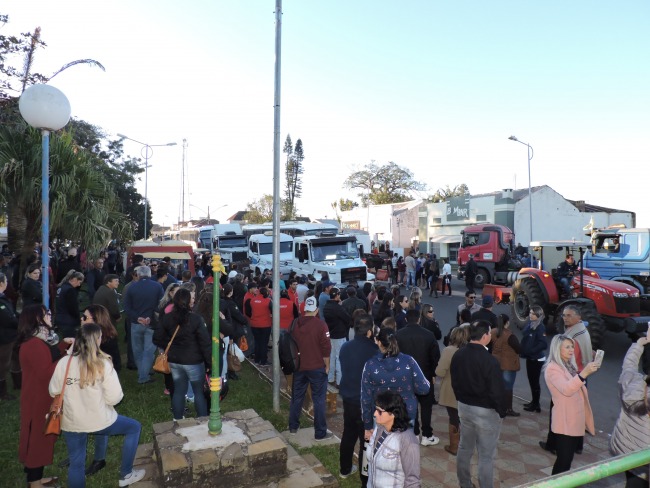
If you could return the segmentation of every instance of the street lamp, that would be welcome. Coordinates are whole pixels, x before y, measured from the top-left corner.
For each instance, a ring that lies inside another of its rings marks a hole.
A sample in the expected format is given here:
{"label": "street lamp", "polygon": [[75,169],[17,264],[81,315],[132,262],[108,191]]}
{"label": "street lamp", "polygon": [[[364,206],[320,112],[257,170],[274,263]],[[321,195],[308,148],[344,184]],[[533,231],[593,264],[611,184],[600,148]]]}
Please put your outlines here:
{"label": "street lamp", "polygon": [[68,123],[71,113],[71,106],[66,96],[59,90],[49,85],[41,84],[35,84],[26,89],[22,94],[19,101],[19,110],[25,121],[31,126],[42,131],[42,182],[41,186],[42,216],[42,265],[43,303],[49,310],[49,191],[49,137],[50,131],[56,131],[62,128]]}
{"label": "street lamp", "polygon": [[127,139],[133,142],[135,142],[143,146],[141,152],[145,159],[145,197],[144,220],[144,239],[147,240],[147,221],[148,199],[148,193],[147,195],[148,187],[148,159],[153,156],[153,152],[152,147],[173,146],[177,145],[177,143],[173,142],[165,144],[149,144],[138,141],[127,136],[122,134],[117,133],[117,136],[123,139]]}
{"label": "street lamp", "polygon": [[528,157],[528,179],[529,207],[529,214],[530,236],[530,243],[533,239],[533,230],[532,207],[532,198],[531,181],[531,177],[530,162],[533,157],[533,148],[527,143],[523,142],[519,140],[512,134],[508,139],[526,145],[528,149],[527,153]]}

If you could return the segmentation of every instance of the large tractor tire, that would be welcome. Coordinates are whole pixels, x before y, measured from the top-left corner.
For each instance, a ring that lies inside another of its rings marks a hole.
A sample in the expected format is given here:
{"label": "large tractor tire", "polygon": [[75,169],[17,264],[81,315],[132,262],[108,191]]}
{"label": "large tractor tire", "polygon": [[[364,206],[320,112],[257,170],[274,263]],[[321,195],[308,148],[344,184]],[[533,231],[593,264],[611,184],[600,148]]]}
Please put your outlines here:
{"label": "large tractor tire", "polygon": [[[602,317],[591,303],[579,303],[581,317],[582,321],[586,323],[593,349],[598,349],[603,340],[603,336],[607,328],[605,323]],[[555,318],[555,324],[559,333],[566,331],[562,316],[564,306],[558,308]]]}
{"label": "large tractor tire", "polygon": [[482,268],[479,268],[477,274],[474,279],[474,287],[477,288],[483,288],[485,285],[490,283],[490,277],[488,271]]}
{"label": "large tractor tire", "polygon": [[515,283],[512,289],[511,306],[512,315],[511,319],[518,328],[521,328],[528,322],[530,307],[537,306],[545,307],[544,296],[537,282],[531,278],[527,279],[518,279]]}

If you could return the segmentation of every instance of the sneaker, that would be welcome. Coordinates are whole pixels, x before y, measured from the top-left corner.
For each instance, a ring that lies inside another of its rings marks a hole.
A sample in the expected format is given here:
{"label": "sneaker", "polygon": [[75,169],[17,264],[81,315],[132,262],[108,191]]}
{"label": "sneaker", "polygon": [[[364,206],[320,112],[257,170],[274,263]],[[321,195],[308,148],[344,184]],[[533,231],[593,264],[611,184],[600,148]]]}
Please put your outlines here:
{"label": "sneaker", "polygon": [[352,469],[351,469],[350,473],[347,474],[339,473],[340,478],[345,479],[354,474],[358,471],[358,469],[356,465],[352,465]]}
{"label": "sneaker", "polygon": [[127,475],[119,480],[119,487],[125,487],[130,485],[136,483],[144,478],[145,474],[146,473],[144,469],[139,470],[133,469],[132,472]]}
{"label": "sneaker", "polygon": [[332,432],[328,431],[323,438],[316,438],[315,440],[319,442],[331,439],[335,436],[334,435]]}
{"label": "sneaker", "polygon": [[170,391],[166,388],[165,387],[163,394],[164,392],[164,395],[168,396],[170,395]]}
{"label": "sneaker", "polygon": [[433,446],[438,444],[440,440],[439,439],[439,438],[434,435],[430,436],[432,437],[422,437],[421,444],[423,446]]}
{"label": "sneaker", "polygon": [[290,429],[290,435],[296,435],[298,431],[298,429]]}

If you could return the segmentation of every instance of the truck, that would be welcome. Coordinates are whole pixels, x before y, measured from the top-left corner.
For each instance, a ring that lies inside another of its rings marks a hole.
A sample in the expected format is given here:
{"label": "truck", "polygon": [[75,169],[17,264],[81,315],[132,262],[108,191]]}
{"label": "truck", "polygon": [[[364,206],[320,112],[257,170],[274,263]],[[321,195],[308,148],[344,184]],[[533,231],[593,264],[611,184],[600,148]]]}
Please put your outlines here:
{"label": "truck", "polygon": [[246,238],[243,234],[240,224],[213,224],[215,225],[204,226],[199,229],[198,239],[201,247],[208,249],[210,252],[220,254],[222,261],[226,267],[234,263],[242,267],[248,266],[248,247]]}
{"label": "truck", "polygon": [[[267,269],[273,269],[273,231],[267,231],[262,234],[254,234],[249,236],[248,245],[248,254],[249,266],[256,274],[260,274]],[[293,239],[289,234],[280,233],[280,267],[279,271],[281,279],[286,279],[291,271],[293,262],[292,259],[293,255],[292,253]]]}
{"label": "truck", "polygon": [[292,269],[299,275],[311,275],[320,280],[322,272],[327,272],[330,281],[343,285],[353,283],[362,283],[370,279],[374,279],[374,275],[370,275],[365,264],[360,257],[355,235],[339,234],[332,232],[322,232],[317,235],[296,236],[293,240],[293,258]]}
{"label": "truck", "polygon": [[599,274],[601,278],[621,282],[633,286],[639,290],[642,311],[650,311],[650,228],[627,228],[623,225],[613,225],[606,228],[598,229],[592,229],[589,235],[591,239],[591,245],[585,255],[585,265]]}
{"label": "truck", "polygon": [[469,259],[469,254],[473,255],[478,268],[478,272],[474,281],[474,288],[483,288],[486,284],[509,285],[513,282],[522,266],[520,261],[513,256],[514,232],[506,226],[488,223],[469,226],[461,231],[461,246],[458,252],[458,279],[464,279],[465,266]]}
{"label": "truck", "polygon": [[171,257],[171,262],[179,272],[185,270],[189,270],[194,276],[195,272],[195,256],[194,249],[188,244],[182,241],[165,241],[158,243],[147,241],[136,241],[129,246],[124,257],[124,269],[126,269],[131,262],[134,254],[142,254],[146,260],[161,260],[166,257]]}

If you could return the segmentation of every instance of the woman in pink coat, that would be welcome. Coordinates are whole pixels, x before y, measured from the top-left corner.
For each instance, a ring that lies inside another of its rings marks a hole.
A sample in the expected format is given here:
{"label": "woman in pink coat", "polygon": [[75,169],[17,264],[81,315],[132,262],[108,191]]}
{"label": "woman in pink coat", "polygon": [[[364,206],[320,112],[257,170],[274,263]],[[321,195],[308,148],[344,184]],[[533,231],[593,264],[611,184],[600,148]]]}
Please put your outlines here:
{"label": "woman in pink coat", "polygon": [[552,471],[553,475],[571,470],[570,469],[576,447],[586,430],[595,436],[594,420],[588,397],[585,381],[588,376],[598,370],[599,366],[594,362],[589,362],[579,374],[577,369],[574,356],[574,341],[563,335],[558,335],[553,338],[550,346],[548,359],[544,367],[544,378],[552,397],[553,406],[551,416],[551,431],[557,435],[557,457]]}

